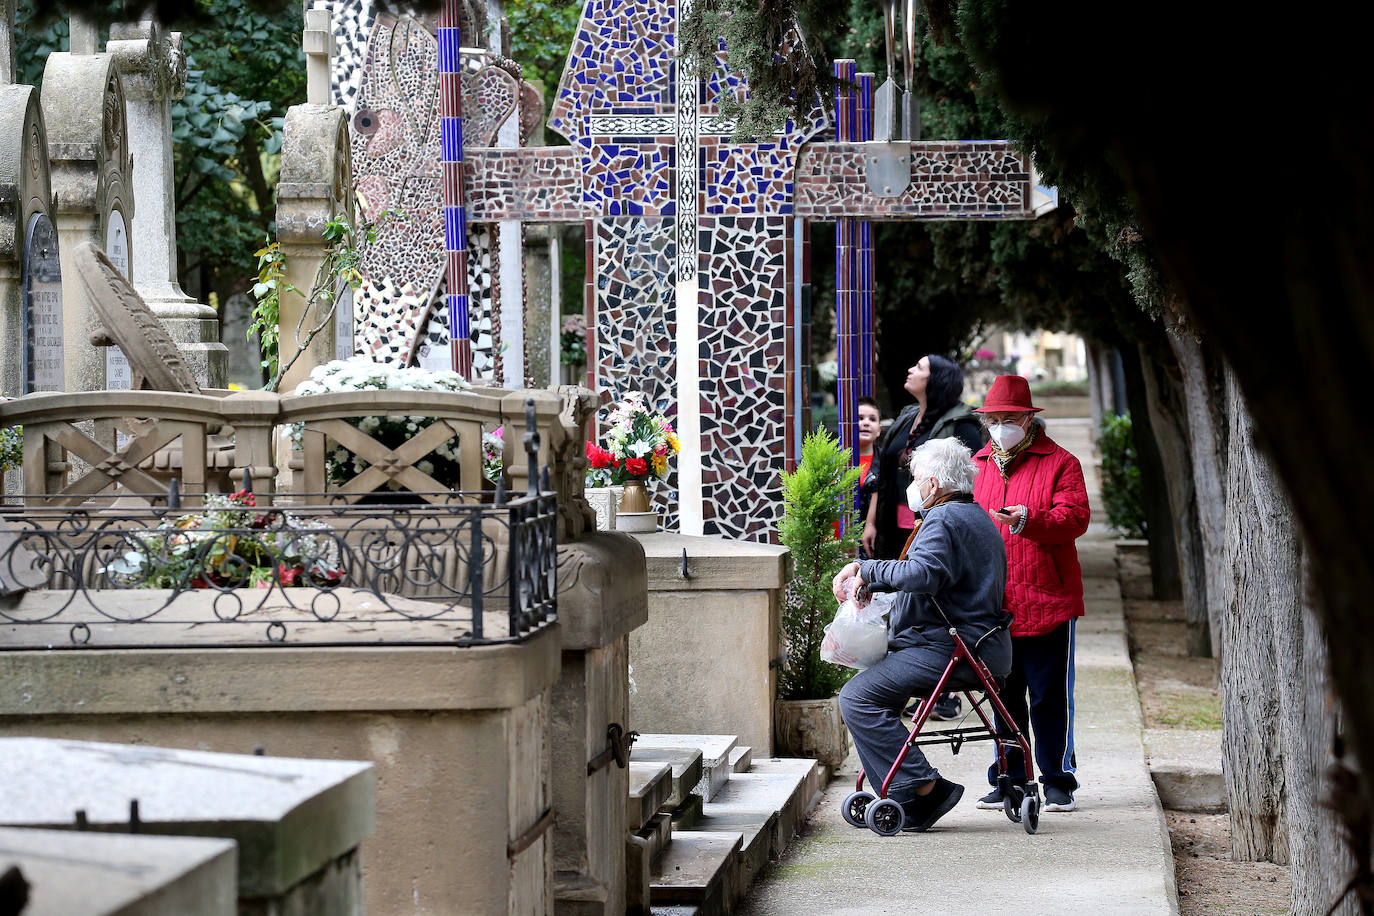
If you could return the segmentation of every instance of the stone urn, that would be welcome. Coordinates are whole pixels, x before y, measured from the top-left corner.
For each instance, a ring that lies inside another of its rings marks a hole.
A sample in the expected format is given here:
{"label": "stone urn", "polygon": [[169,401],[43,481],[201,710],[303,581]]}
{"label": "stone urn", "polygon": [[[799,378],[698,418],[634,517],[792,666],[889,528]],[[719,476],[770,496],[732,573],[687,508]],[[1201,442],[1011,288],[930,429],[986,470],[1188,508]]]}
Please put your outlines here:
{"label": "stone urn", "polygon": [[816,759],[834,769],[838,768],[848,755],[849,735],[843,721],[837,696],[826,699],[810,700],[776,700],[774,706],[774,727],[775,753],[780,756],[792,756]]}

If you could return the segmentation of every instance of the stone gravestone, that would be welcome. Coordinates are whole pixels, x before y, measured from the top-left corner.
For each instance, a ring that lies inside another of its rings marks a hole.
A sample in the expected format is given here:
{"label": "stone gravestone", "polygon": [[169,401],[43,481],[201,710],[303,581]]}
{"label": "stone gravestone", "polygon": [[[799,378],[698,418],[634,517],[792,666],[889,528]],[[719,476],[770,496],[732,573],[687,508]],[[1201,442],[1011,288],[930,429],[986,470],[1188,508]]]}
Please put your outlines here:
{"label": "stone gravestone", "polygon": [[15,865],[29,885],[29,900],[22,916],[107,916],[114,913],[142,916],[234,916],[237,912],[235,843],[225,839],[153,836],[12,828],[0,828],[0,872]]}
{"label": "stone gravestone", "polygon": [[[98,53],[94,25],[78,17],[71,18],[71,51],[50,53],[44,69],[42,101],[55,202],[54,221],[60,241],[64,275],[73,276],[72,253],[81,242],[92,241],[104,248],[118,269],[128,277],[132,268],[129,222],[133,214],[132,170],[123,85],[112,55]],[[90,336],[98,327],[93,308],[80,284],[71,284],[64,293],[65,390],[74,391],[129,388],[131,379],[126,359],[118,349],[93,347]]]}
{"label": "stone gravestone", "polygon": [[239,849],[237,885],[241,913],[356,913],[362,908],[360,843],[375,830],[375,771],[370,762],[269,757],[44,738],[0,738],[0,785],[6,786],[0,824],[15,827],[68,827],[79,810],[95,831],[127,830],[131,802],[137,801],[140,831],[147,834],[214,837],[236,840]]}
{"label": "stone gravestone", "polygon": [[[0,84],[0,339],[12,343],[0,349],[0,392],[14,397],[26,391],[25,335],[25,313],[26,245],[34,234],[35,217],[41,215],[47,228],[38,232],[40,239],[51,230],[53,216],[48,164],[46,136],[36,88],[29,86]],[[58,255],[55,234],[49,247],[54,258]],[[38,348],[48,358],[54,355],[52,346]],[[40,301],[40,312],[53,303]],[[60,390],[64,384],[60,381],[50,387]],[[43,368],[45,374],[53,368],[46,364]]]}
{"label": "stone gravestone", "polygon": [[225,344],[229,351],[228,382],[248,389],[259,388],[262,383],[262,376],[260,338],[258,334],[248,332],[252,322],[253,298],[245,293],[238,293],[227,298],[223,307],[222,330]]}
{"label": "stone gravestone", "polygon": [[186,74],[180,32],[165,32],[155,20],[112,24],[107,50],[114,58],[125,92],[129,144],[133,158],[132,185],[140,204],[129,226],[138,255],[133,264],[133,282],[173,339],[202,387],[223,388],[227,382],[228,351],[220,339],[218,317],[214,309],[191,298],[180,288],[176,275],[177,261],[170,103],[184,93]]}
{"label": "stone gravestone", "polygon": [[23,393],[64,390],[62,291],[62,275],[56,230],[47,214],[37,213],[30,219],[25,238],[22,267],[23,310],[22,317],[23,337]]}

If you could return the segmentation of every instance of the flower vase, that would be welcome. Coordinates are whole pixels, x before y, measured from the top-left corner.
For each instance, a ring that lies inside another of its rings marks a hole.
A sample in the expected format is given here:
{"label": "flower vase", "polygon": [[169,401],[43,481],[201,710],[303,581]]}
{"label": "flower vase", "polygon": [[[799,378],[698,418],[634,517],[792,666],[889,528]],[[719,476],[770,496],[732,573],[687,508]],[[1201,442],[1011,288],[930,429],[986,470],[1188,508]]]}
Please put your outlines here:
{"label": "flower vase", "polygon": [[625,482],[624,489],[615,518],[616,530],[635,533],[653,532],[657,530],[657,513],[652,509],[644,480],[632,479]]}

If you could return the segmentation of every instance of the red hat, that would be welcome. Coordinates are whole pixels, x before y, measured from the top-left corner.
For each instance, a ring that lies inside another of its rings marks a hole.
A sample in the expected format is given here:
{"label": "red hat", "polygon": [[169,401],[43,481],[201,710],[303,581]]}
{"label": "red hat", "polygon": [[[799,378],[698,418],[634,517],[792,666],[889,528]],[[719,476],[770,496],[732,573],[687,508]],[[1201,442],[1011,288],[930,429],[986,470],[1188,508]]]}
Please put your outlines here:
{"label": "red hat", "polygon": [[996,377],[986,397],[983,407],[973,410],[978,413],[1001,412],[1038,412],[1043,409],[1032,405],[1029,384],[1026,378],[1018,375],[1002,375]]}

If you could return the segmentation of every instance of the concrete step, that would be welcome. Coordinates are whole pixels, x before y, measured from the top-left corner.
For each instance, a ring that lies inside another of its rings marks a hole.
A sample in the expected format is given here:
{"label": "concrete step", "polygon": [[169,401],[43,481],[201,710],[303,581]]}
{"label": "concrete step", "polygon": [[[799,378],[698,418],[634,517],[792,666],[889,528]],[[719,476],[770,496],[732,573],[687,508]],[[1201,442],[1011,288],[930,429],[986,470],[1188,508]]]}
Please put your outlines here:
{"label": "concrete step", "polygon": [[1150,774],[1162,804],[1169,809],[1204,812],[1226,810],[1226,794],[1221,765],[1221,730],[1145,729],[1143,734]]}
{"label": "concrete step", "polygon": [[667,801],[672,789],[672,770],[668,764],[656,762],[642,762],[631,760],[628,765],[629,777],[629,788],[626,812],[626,830],[631,833],[636,833],[656,815]]}
{"label": "concrete step", "polygon": [[671,810],[670,814],[673,831],[690,830],[699,819],[703,811],[704,801],[701,796],[695,793],[690,793],[684,802]]}
{"label": "concrete step", "polygon": [[730,766],[732,773],[737,773],[746,772],[752,767],[752,748],[748,747],[737,747],[730,753]]}
{"label": "concrete step", "polygon": [[674,808],[681,804],[692,791],[701,781],[704,770],[702,753],[698,748],[654,747],[644,746],[642,736],[632,748],[630,761],[649,762],[659,762],[668,764],[672,770],[672,789],[664,806]]}
{"label": "concrete step", "polygon": [[653,906],[650,910],[650,916],[698,916],[700,911],[698,907],[688,905],[674,906]]}
{"label": "concrete step", "polygon": [[800,775],[805,779],[804,789],[808,803],[807,812],[815,805],[826,790],[828,781],[825,767],[817,761],[803,758],[766,758],[754,762],[750,772],[766,775],[793,774]]}
{"label": "concrete step", "polygon": [[732,901],[729,896],[735,881],[733,876],[743,841],[741,834],[683,831],[675,831],[672,841],[653,865],[651,876],[651,899],[654,906],[687,905],[696,906],[698,916],[720,916],[729,912]]}
{"label": "concrete step", "polygon": [[[769,841],[769,856],[775,859],[780,857],[799,829],[819,793],[819,765],[811,760],[780,759],[775,761],[760,761],[751,772],[736,774],[714,799],[703,806],[703,823],[714,817],[751,814],[760,820],[774,814]],[[767,764],[772,770],[760,769]]]}
{"label": "concrete step", "polygon": [[730,897],[733,902],[742,899],[755,878],[770,860],[778,833],[778,816],[777,812],[735,811],[728,806],[713,803],[707,806],[711,812],[704,812],[693,827],[693,831],[742,835],[742,843],[730,890]]}
{"label": "concrete step", "polygon": [[661,812],[656,815],[636,833],[636,836],[645,841],[647,859],[652,862],[667,846],[671,839],[672,828],[671,815]]}
{"label": "concrete step", "polygon": [[637,740],[637,744],[650,748],[698,749],[702,752],[703,775],[695,791],[709,802],[730,777],[730,754],[737,744],[737,736],[728,735],[644,734]]}

